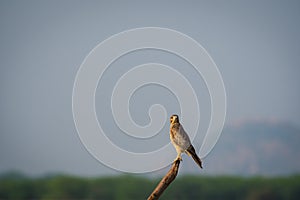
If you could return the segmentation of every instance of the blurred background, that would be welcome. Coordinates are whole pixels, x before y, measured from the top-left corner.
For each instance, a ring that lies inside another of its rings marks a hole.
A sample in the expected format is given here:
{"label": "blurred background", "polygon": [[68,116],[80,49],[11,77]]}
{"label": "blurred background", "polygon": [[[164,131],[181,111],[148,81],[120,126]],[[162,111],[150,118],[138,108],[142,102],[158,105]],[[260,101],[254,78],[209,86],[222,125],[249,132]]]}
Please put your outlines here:
{"label": "blurred background", "polygon": [[[166,172],[168,168],[151,173],[128,176],[107,167],[96,160],[88,153],[78,137],[72,115],[72,91],[76,73],[87,54],[99,43],[112,35],[128,29],[150,26],[169,28],[182,32],[193,38],[206,49],[217,65],[223,78],[227,95],[227,115],[224,130],[215,148],[204,160],[204,170],[200,171],[190,158],[184,155],[178,182],[168,188],[169,192],[165,197],[183,199],[190,195],[190,190],[197,191],[188,198],[200,198],[199,194],[209,194],[201,197],[208,199],[219,199],[227,194],[229,199],[242,199],[247,194],[247,199],[272,198],[291,199],[300,195],[300,186],[298,174],[300,170],[300,94],[299,90],[300,82],[300,25],[300,4],[297,0],[281,1],[115,1],[15,1],[1,0],[0,5],[0,170],[1,177],[0,198],[6,199],[9,189],[15,187],[12,191],[25,191],[25,196],[12,196],[16,198],[99,198],[107,199],[146,198],[161,176]],[[145,50],[128,55],[114,63],[97,89],[96,102],[98,120],[113,134],[107,136],[115,143],[129,150],[141,151],[145,148],[153,148],[140,143],[135,146],[134,141],[123,136],[114,123],[108,105],[114,81],[121,76],[120,69],[128,69],[132,66],[148,62],[166,63],[172,66],[180,65],[183,72],[190,80],[197,91],[201,109],[201,132],[207,128],[210,117],[210,108],[209,95],[203,82],[197,83],[190,68],[176,56],[160,51]],[[145,125],[150,121],[147,112],[150,105],[159,103],[165,106],[169,114],[177,113],[179,104],[174,97],[167,89],[156,86],[146,86],[133,95],[130,106],[131,114],[138,124]],[[157,138],[158,146],[168,142],[168,123]],[[108,184],[114,185],[113,191],[120,196],[110,196],[107,188]],[[136,195],[134,188],[143,184],[146,191]],[[176,187],[187,189],[180,194],[171,193]],[[195,140],[194,145],[198,151],[203,141]],[[79,190],[87,192],[90,196],[75,192]],[[237,194],[236,188],[243,192]],[[185,187],[178,186],[183,182]],[[71,186],[64,189],[63,185]]]}

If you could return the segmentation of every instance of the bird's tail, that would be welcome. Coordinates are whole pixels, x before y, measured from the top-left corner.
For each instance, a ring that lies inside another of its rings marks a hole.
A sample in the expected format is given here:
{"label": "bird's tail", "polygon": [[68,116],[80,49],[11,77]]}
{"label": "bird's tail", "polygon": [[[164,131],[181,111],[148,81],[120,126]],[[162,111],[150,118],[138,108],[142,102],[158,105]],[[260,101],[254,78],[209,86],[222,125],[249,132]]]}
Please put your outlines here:
{"label": "bird's tail", "polygon": [[197,164],[198,164],[201,169],[202,167],[202,162],[198,156],[197,155],[193,146],[191,145],[190,145],[187,150],[186,150],[188,155],[192,156],[192,157]]}

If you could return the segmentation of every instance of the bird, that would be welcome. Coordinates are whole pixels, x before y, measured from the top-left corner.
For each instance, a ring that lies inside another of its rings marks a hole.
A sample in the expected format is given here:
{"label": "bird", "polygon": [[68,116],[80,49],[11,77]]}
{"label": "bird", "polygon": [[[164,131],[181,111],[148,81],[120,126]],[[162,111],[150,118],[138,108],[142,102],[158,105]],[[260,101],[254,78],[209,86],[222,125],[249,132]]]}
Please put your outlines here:
{"label": "bird", "polygon": [[202,162],[201,160],[196,153],[194,148],[190,141],[190,139],[188,135],[185,131],[182,125],[180,124],[178,115],[174,114],[170,117],[170,139],[177,152],[177,156],[174,162],[178,160],[182,161],[181,153],[185,153],[193,158],[193,159],[201,169],[202,167]]}

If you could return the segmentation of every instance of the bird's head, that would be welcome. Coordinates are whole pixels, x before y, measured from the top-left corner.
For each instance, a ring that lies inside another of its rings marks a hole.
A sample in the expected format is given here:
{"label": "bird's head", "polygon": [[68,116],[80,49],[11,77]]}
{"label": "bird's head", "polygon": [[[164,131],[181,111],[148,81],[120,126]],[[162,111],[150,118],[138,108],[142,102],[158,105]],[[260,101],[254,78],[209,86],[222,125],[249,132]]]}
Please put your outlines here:
{"label": "bird's head", "polygon": [[178,115],[175,115],[175,114],[170,117],[170,122],[171,124],[178,123],[179,123],[179,119]]}

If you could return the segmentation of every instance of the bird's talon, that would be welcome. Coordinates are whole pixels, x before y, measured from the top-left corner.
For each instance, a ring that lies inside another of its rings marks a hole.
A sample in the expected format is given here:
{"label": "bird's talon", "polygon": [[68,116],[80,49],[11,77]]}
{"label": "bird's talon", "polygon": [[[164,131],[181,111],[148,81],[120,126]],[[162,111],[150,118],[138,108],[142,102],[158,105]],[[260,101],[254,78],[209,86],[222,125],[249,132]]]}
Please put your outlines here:
{"label": "bird's talon", "polygon": [[181,157],[177,157],[173,162],[175,162],[179,160],[180,161],[182,161],[182,158]]}

